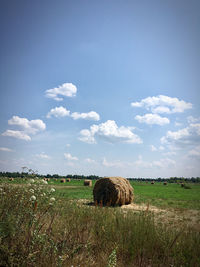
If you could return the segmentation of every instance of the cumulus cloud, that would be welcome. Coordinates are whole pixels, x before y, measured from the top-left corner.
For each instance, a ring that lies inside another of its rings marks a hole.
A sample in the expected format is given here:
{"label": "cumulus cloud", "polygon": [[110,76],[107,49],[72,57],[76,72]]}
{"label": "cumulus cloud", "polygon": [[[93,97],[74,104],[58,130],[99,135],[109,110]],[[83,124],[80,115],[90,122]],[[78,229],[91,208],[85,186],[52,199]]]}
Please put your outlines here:
{"label": "cumulus cloud", "polygon": [[13,150],[9,148],[4,147],[0,147],[0,151],[11,152],[13,152]]}
{"label": "cumulus cloud", "polygon": [[99,137],[99,138],[111,143],[121,142],[128,143],[138,143],[138,144],[142,143],[142,141],[140,137],[132,132],[132,130],[130,127],[126,127],[124,126],[118,127],[115,121],[111,120],[109,120],[104,123],[98,124],[100,125],[95,125],[95,124],[90,127],[90,129],[84,129],[80,132],[80,136],[79,140],[92,144],[96,143],[96,141],[95,137]]}
{"label": "cumulus cloud", "polygon": [[38,119],[34,120],[29,120],[26,118],[21,118],[17,116],[13,116],[9,121],[8,119],[8,124],[18,126],[23,129],[21,131],[17,130],[11,130],[9,129],[2,133],[3,136],[8,136],[13,137],[18,139],[22,139],[28,141],[32,140],[30,139],[32,138],[28,135],[33,135],[40,131],[42,131],[46,129],[46,125],[45,124],[42,120]]}
{"label": "cumulus cloud", "polygon": [[36,158],[37,157],[41,159],[50,159],[50,156],[49,156],[43,152],[39,154],[36,154]]}
{"label": "cumulus cloud", "polygon": [[47,115],[47,116],[45,117],[50,118],[53,116],[57,118],[60,117],[65,117],[70,115],[70,111],[65,108],[62,106],[58,107],[56,107],[50,110]]}
{"label": "cumulus cloud", "polygon": [[161,116],[157,114],[153,114],[149,113],[150,114],[146,114],[142,116],[138,115],[135,116],[135,118],[137,121],[141,123],[145,123],[151,125],[155,124],[163,126],[161,125],[163,125],[171,123],[169,119],[165,117],[161,117]]}
{"label": "cumulus cloud", "polygon": [[79,119],[92,120],[96,121],[100,120],[100,117],[98,113],[94,111],[91,111],[87,113],[72,112],[74,113],[70,114],[70,111],[65,108],[66,107],[61,106],[60,107],[56,107],[52,109],[48,112],[46,117],[49,118],[53,117],[53,116],[57,118],[62,117],[70,116],[71,117],[75,120]]}
{"label": "cumulus cloud", "polygon": [[94,111],[91,111],[87,113],[81,113],[75,112],[71,114],[71,116],[74,120],[81,119],[91,120],[98,121],[100,120],[100,118],[99,114]]}
{"label": "cumulus cloud", "polygon": [[71,161],[77,161],[78,159],[78,158],[73,156],[69,153],[64,153],[64,157],[68,160]]}
{"label": "cumulus cloud", "polygon": [[159,96],[148,97],[143,99],[139,102],[132,102],[131,105],[133,107],[142,107],[146,109],[151,111],[153,113],[161,113],[159,114],[165,113],[169,114],[174,113],[181,113],[188,109],[190,109],[192,108],[192,104],[188,102],[186,102],[177,98],[173,98],[168,96],[163,95],[159,95]]}
{"label": "cumulus cloud", "polygon": [[12,137],[19,139],[25,140],[26,141],[30,141],[31,139],[31,137],[23,132],[23,131],[7,130],[3,133],[2,134],[3,136],[7,136]]}
{"label": "cumulus cloud", "polygon": [[196,124],[193,123],[188,126],[188,127],[181,129],[177,131],[168,131],[165,136],[164,135],[161,139],[161,143],[163,144],[167,144],[181,146],[190,145],[194,145],[200,142],[200,123],[196,123]]}
{"label": "cumulus cloud", "polygon": [[8,119],[8,124],[11,125],[15,125],[19,126],[24,129],[27,133],[34,134],[40,131],[42,131],[46,129],[46,125],[45,124],[42,120],[38,119],[34,120],[29,120],[26,118],[21,118],[17,116],[13,116],[9,121]]}
{"label": "cumulus cloud", "polygon": [[[63,95],[65,97],[71,97],[76,96],[77,91],[77,87],[74,84],[70,83],[65,83],[55,88],[46,90],[45,92],[45,96],[49,98],[51,98],[57,101],[61,101],[63,100]],[[62,97],[58,97],[61,96],[62,96]]]}

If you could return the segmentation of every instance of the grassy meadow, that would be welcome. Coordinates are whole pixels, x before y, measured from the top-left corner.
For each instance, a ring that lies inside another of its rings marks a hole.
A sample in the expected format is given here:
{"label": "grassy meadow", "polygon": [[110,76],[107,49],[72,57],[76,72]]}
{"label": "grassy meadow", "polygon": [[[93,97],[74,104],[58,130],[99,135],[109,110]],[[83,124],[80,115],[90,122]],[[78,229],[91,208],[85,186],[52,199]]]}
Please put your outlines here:
{"label": "grassy meadow", "polygon": [[[0,181],[0,266],[110,266],[200,266],[200,259],[199,255],[200,247],[200,184],[188,184],[186,189],[179,184],[171,183],[166,185],[156,182],[154,184],[143,182],[131,181],[135,194],[134,205],[128,208],[117,207],[113,208],[105,207],[96,207],[92,205],[93,197],[92,192],[95,180],[92,187],[83,186],[83,181],[74,180],[64,183],[52,179],[46,183],[39,179],[15,179],[11,181],[2,177]],[[134,210],[134,206],[145,208]],[[156,213],[150,207],[157,207]]]}

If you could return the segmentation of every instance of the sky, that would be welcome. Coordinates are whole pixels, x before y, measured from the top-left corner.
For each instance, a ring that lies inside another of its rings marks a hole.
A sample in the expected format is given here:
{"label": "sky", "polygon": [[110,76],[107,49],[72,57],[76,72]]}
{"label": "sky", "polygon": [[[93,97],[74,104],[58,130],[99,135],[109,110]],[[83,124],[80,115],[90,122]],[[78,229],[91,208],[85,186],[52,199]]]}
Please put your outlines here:
{"label": "sky", "polygon": [[107,176],[140,177],[152,178],[181,176],[186,177],[200,177],[200,108],[199,104],[200,94],[200,49],[200,0],[142,0],[58,0],[33,0],[0,0],[0,109],[0,171],[22,171],[23,165],[42,174],[75,174]]}

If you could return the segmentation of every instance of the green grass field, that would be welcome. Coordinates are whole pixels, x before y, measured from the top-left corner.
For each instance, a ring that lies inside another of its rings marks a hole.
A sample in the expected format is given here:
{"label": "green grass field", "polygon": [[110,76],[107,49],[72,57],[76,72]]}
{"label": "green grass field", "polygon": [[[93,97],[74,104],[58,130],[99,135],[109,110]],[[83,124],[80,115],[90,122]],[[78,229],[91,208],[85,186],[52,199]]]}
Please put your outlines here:
{"label": "green grass field", "polygon": [[[168,208],[187,209],[195,209],[200,210],[200,184],[196,184],[192,183],[188,184],[191,189],[187,189],[183,188],[180,184],[172,183],[168,183],[165,187],[162,183],[156,182],[152,185],[149,181],[148,183],[144,182],[131,181],[130,182],[134,189],[134,202],[138,204],[141,203],[149,204],[164,208]],[[88,187],[83,185],[83,181],[71,180],[70,182],[62,183],[58,180],[50,180],[48,183],[49,186],[53,186],[57,189],[56,192],[56,196],[60,199],[86,199],[92,201],[93,197],[93,193],[92,192],[95,181],[93,181],[93,187]],[[29,181],[22,179],[16,179],[13,181],[9,181],[9,179],[0,179],[0,182],[6,182],[10,184],[25,184]]]}

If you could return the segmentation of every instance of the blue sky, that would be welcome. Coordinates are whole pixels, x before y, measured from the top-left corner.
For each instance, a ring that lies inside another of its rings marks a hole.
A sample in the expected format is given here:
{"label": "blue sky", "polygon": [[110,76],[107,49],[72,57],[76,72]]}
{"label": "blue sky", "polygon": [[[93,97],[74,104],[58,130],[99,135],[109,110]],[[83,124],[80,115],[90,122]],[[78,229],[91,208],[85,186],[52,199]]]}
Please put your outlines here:
{"label": "blue sky", "polygon": [[43,173],[98,175],[103,176],[144,177],[200,176],[200,110],[199,105],[200,34],[199,1],[169,0],[136,1],[102,0],[52,1],[2,0],[0,4],[0,32],[1,36],[0,55],[0,104],[1,108],[0,121],[0,171],[21,171],[23,165]]}

